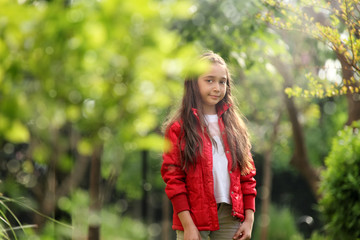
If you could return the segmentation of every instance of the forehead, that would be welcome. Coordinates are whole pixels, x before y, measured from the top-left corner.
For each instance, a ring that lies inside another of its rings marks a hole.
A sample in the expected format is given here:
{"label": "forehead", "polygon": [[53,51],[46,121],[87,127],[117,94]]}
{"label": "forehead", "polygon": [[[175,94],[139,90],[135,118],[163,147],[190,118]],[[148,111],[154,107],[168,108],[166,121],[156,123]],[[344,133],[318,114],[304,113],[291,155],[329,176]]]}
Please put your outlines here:
{"label": "forehead", "polygon": [[227,69],[224,65],[217,63],[212,63],[209,68],[204,74],[200,75],[200,77],[205,77],[209,76],[221,78],[227,78]]}

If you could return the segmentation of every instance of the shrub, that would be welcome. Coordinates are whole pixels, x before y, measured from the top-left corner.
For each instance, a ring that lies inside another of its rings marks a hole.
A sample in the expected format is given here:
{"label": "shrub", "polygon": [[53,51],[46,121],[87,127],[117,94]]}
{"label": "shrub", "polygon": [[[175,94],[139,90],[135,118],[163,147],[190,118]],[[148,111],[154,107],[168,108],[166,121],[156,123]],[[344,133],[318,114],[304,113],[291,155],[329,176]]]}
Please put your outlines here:
{"label": "shrub", "polygon": [[323,214],[326,225],[325,229],[328,235],[333,239],[353,240],[360,237],[360,150],[360,136],[359,132],[360,122],[356,122],[352,127],[345,127],[345,129],[339,132],[337,137],[333,140],[331,152],[325,160],[326,170],[323,171],[322,176],[323,178],[321,182],[320,191],[322,198],[319,203],[320,210]]}

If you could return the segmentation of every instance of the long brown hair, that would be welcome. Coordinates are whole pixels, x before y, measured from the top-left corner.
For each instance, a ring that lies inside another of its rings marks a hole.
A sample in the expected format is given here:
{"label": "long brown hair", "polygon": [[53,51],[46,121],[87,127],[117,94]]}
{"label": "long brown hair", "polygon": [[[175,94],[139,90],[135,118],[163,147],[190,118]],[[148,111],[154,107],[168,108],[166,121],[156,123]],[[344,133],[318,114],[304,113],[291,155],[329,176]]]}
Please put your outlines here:
{"label": "long brown hair", "polygon": [[[204,130],[206,125],[202,107],[202,102],[197,81],[199,76],[193,76],[185,79],[184,86],[184,93],[181,105],[174,115],[165,124],[165,131],[176,121],[181,122],[181,131],[178,143],[180,151],[180,156],[183,169],[186,169],[190,166],[196,166],[196,161],[197,157],[202,151],[203,144],[201,134],[207,134],[212,139],[208,132]],[[248,173],[253,169],[252,158],[250,152],[251,146],[247,129],[241,116],[237,113],[238,111],[231,94],[231,89],[232,81],[226,63],[219,55],[210,51],[205,53],[201,56],[201,60],[206,60],[213,64],[219,64],[225,67],[227,78],[227,83],[226,93],[223,99],[216,105],[216,109],[222,109],[226,105],[231,106],[223,114],[222,118],[224,123],[227,140],[232,156],[232,170],[239,166],[243,175]],[[197,119],[193,112],[193,108],[197,110]]]}

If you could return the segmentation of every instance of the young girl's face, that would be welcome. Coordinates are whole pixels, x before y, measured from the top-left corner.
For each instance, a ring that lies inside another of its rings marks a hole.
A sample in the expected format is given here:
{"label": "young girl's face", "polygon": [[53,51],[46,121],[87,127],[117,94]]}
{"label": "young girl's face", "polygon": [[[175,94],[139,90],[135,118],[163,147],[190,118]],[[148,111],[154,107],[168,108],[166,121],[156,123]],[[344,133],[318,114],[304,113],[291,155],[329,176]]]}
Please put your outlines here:
{"label": "young girl's face", "polygon": [[220,102],[224,97],[226,92],[227,80],[228,82],[227,76],[227,72],[225,66],[215,63],[211,65],[210,70],[204,74],[200,75],[198,79],[198,84],[203,107],[204,114],[216,114],[216,104]]}

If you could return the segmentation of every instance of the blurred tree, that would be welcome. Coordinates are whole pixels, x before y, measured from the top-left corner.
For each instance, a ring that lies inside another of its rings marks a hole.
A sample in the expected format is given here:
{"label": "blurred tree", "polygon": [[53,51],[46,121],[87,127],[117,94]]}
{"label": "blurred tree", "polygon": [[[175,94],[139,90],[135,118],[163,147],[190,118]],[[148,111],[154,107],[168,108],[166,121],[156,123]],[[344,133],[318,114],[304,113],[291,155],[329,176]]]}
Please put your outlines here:
{"label": "blurred tree", "polygon": [[[65,5],[63,1],[15,1],[2,0],[0,10],[0,85],[0,142],[2,150],[1,177],[4,181],[0,191],[16,197],[24,195],[25,188],[16,193],[7,185],[15,181],[19,182],[35,196],[34,202],[43,214],[53,216],[59,199],[67,195],[80,186],[87,186],[86,178],[90,166],[90,186],[91,197],[89,223],[90,228],[89,239],[99,239],[99,214],[101,203],[101,195],[100,178],[109,180],[112,185],[108,189],[113,190],[118,179],[120,167],[125,159],[125,153],[139,149],[162,149],[162,137],[151,132],[157,125],[157,116],[160,110],[166,108],[170,103],[171,96],[179,92],[179,74],[190,70],[196,55],[195,48],[185,43],[179,48],[180,38],[173,32],[169,31],[164,23],[170,18],[181,18],[189,16],[189,3],[185,1],[177,3],[170,3],[147,0],[125,1],[118,0],[108,1],[72,1]],[[44,218],[35,215],[35,222],[40,230],[44,223]]]}

